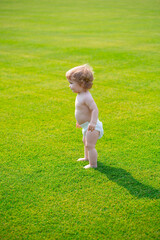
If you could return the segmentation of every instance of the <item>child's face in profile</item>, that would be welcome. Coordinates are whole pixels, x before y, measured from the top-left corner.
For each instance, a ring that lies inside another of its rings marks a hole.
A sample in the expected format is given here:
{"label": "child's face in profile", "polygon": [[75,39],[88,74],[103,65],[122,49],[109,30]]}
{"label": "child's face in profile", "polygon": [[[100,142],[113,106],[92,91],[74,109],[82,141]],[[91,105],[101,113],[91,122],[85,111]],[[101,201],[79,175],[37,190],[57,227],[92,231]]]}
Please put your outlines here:
{"label": "child's face in profile", "polygon": [[70,84],[69,86],[72,91],[72,92],[76,93],[80,93],[84,91],[84,90],[77,82],[70,80],[68,80]]}

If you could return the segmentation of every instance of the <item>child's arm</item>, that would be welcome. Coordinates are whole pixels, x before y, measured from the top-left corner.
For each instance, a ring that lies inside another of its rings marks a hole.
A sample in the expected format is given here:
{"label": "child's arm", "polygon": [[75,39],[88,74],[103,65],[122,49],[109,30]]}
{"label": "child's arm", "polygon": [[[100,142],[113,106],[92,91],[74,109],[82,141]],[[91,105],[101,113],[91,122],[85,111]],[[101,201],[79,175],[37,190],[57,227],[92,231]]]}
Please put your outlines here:
{"label": "child's arm", "polygon": [[91,112],[91,118],[90,123],[88,127],[88,131],[89,130],[93,131],[95,128],[97,122],[98,116],[98,109],[96,104],[94,100],[91,95],[87,96],[85,103],[86,103],[86,104],[89,108]]}

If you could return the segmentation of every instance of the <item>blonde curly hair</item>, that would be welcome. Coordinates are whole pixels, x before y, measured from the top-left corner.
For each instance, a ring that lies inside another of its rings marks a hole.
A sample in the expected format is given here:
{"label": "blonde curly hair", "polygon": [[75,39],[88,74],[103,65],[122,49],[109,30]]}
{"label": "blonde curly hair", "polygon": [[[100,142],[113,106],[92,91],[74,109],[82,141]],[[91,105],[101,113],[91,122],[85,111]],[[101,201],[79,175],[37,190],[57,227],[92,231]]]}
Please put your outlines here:
{"label": "blonde curly hair", "polygon": [[94,80],[93,74],[93,70],[91,66],[87,64],[83,64],[85,65],[78,66],[73,68],[66,72],[66,76],[68,80],[74,81],[76,82],[86,90],[91,89],[93,84],[93,78]]}

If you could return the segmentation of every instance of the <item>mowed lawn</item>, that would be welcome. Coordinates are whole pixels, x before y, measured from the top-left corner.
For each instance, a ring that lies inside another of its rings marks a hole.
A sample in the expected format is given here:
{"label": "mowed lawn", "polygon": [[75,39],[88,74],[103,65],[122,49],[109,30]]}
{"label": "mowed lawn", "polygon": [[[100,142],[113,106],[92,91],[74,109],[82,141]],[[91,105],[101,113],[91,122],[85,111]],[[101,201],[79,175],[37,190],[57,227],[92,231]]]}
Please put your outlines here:
{"label": "mowed lawn", "polygon": [[[54,0],[0,0],[0,7],[0,178],[0,239],[5,240],[22,239],[35,240],[44,239],[59,240],[63,239],[104,240],[118,240],[122,239],[145,240],[159,239],[160,211],[160,194],[159,190],[160,162],[160,75],[159,67],[160,59],[160,0],[154,0]],[[83,157],[83,147],[81,130],[75,128],[74,103],[76,95],[69,90],[69,85],[65,77],[65,73],[68,69],[87,62],[93,67],[95,74],[94,86],[91,92],[99,109],[99,118],[103,123],[105,135],[97,142],[98,160],[98,169],[87,169],[82,168],[86,163],[76,161],[79,157]]]}

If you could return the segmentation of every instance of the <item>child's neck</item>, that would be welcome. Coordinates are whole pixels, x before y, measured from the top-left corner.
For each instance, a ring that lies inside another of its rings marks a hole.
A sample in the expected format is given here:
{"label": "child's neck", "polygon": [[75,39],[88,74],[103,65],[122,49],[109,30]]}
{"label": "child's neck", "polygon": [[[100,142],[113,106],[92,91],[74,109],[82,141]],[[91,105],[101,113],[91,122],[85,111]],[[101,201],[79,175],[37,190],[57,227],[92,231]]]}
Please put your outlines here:
{"label": "child's neck", "polygon": [[85,93],[89,92],[87,91],[89,90],[84,91],[83,89],[82,91],[77,94],[79,95]]}

